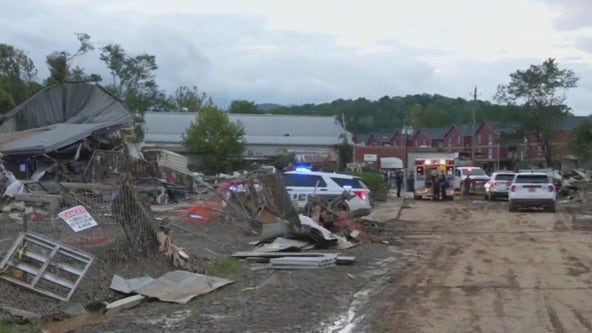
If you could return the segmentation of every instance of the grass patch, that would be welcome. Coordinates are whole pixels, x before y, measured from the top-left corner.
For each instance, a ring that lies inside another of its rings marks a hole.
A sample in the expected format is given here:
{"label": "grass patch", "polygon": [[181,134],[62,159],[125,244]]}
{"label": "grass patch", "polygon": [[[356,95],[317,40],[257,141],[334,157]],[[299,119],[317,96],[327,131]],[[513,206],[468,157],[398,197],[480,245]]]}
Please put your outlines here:
{"label": "grass patch", "polygon": [[0,333],[37,333],[42,331],[38,325],[21,325],[0,321]]}
{"label": "grass patch", "polygon": [[248,265],[244,261],[240,261],[235,259],[222,259],[218,260],[215,260],[205,267],[203,274],[218,277],[235,280],[241,276],[248,269]]}

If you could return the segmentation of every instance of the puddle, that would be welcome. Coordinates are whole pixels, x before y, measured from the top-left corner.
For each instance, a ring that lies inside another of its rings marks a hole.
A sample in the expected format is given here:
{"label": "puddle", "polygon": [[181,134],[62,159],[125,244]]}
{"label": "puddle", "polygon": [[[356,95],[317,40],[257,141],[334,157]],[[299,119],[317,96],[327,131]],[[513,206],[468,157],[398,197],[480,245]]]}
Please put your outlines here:
{"label": "puddle", "polygon": [[87,326],[96,325],[106,321],[108,317],[103,314],[95,312],[67,319],[60,321],[56,321],[46,322],[41,325],[41,333],[65,333],[72,332]]}
{"label": "puddle", "polygon": [[388,279],[388,273],[392,267],[392,264],[398,260],[394,257],[390,257],[377,261],[375,264],[370,266],[366,273],[362,275],[364,278],[374,280],[371,284],[369,288],[361,290],[355,293],[352,300],[347,310],[343,313],[330,325],[325,327],[323,332],[328,333],[346,333],[361,332],[365,331],[359,325],[361,321],[366,317],[363,311],[366,306],[380,289]]}
{"label": "puddle", "polygon": [[353,333],[355,328],[357,324],[363,317],[358,317],[357,315],[360,307],[364,305],[368,301],[371,290],[367,289],[358,292],[354,295],[353,300],[349,308],[345,314],[344,314],[329,327],[325,330],[329,333]]}

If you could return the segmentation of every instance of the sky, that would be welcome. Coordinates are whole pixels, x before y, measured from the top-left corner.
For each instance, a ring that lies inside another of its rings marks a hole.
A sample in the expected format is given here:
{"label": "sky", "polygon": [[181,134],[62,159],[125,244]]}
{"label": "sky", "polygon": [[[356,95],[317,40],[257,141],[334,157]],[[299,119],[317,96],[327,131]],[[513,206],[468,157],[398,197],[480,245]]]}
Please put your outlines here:
{"label": "sky", "polygon": [[[244,99],[262,103],[296,104],[329,102],[336,99],[369,98],[427,93],[470,99],[476,85],[479,99],[492,100],[498,84],[508,82],[510,73],[542,62],[548,58],[556,58],[561,68],[572,69],[580,78],[579,87],[568,91],[567,101],[576,115],[592,114],[589,105],[592,94],[592,0],[417,0],[413,1],[359,0],[216,0],[0,0],[3,4],[0,14],[0,41],[25,50],[37,65],[40,77],[46,77],[45,55],[56,50],[76,50],[75,32],[88,33],[97,47],[110,43],[120,44],[132,55],[145,52],[155,55],[158,65],[157,82],[170,93],[180,85],[194,86],[211,96],[218,105],[225,106],[235,99]],[[108,78],[108,72],[96,52],[77,59],[77,64]]]}

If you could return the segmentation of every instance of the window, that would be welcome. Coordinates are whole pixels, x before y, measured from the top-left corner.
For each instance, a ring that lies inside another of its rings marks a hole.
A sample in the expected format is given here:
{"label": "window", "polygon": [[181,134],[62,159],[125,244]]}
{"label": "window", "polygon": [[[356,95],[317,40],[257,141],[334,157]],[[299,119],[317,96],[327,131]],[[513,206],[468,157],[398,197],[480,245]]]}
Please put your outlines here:
{"label": "window", "polygon": [[[315,175],[304,174],[300,174],[296,173],[297,174],[284,174],[283,177],[285,186],[290,187],[327,187],[326,183],[321,176]],[[318,186],[317,184],[318,181]]]}
{"label": "window", "polygon": [[495,176],[495,180],[502,181],[512,181],[514,178],[515,174],[498,174]]}
{"label": "window", "polygon": [[337,178],[331,177],[331,181],[332,180],[340,186],[340,187],[349,186],[353,189],[367,189],[367,188],[363,182],[358,178]]}
{"label": "window", "polygon": [[491,159],[493,158],[493,150],[494,149],[490,148],[488,150],[488,158]]}
{"label": "window", "polygon": [[481,136],[479,135],[477,135],[477,144],[480,145],[481,143]]}
{"label": "window", "polygon": [[489,135],[488,141],[490,146],[493,145],[493,136],[494,135],[490,134]]}
{"label": "window", "polygon": [[483,169],[479,168],[468,168],[464,170],[464,174],[474,176],[481,176],[486,175],[486,174]]}
{"label": "window", "polygon": [[524,175],[518,175],[517,174],[515,183],[520,184],[550,184],[549,177],[545,175],[538,175],[534,174],[532,175],[526,174],[522,174]]}
{"label": "window", "polygon": [[458,136],[457,139],[457,145],[459,145],[460,147],[461,143],[461,136]]}

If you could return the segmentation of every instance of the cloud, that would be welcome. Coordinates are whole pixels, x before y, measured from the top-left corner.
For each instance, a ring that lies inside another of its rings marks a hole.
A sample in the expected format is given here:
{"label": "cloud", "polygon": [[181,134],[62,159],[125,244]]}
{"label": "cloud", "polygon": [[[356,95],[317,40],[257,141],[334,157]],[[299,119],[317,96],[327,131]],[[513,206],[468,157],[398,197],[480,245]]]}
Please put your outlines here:
{"label": "cloud", "polygon": [[575,47],[578,49],[588,53],[592,53],[592,37],[591,37],[583,36],[585,37],[580,37],[576,39],[575,43]]}
{"label": "cloud", "polygon": [[[364,97],[374,99],[387,95],[401,95],[423,93],[435,93],[455,97],[469,98],[474,85],[478,85],[482,99],[491,99],[498,84],[507,82],[509,73],[542,62],[543,58],[522,56],[513,58],[509,46],[504,59],[482,59],[459,54],[458,49],[445,49],[445,41],[428,46],[410,43],[411,32],[405,33],[406,41],[398,38],[376,38],[377,43],[366,43],[365,48],[355,47],[354,43],[342,43],[343,37],[332,31],[322,33],[270,25],[269,17],[255,13],[250,14],[213,12],[199,12],[193,8],[182,14],[169,8],[160,11],[137,6],[117,7],[120,2],[111,0],[94,3],[78,0],[52,0],[44,1],[22,0],[13,3],[14,10],[0,12],[0,31],[3,31],[4,41],[28,51],[40,70],[40,77],[48,75],[44,63],[45,55],[55,50],[75,50],[78,46],[73,32],[88,32],[98,47],[107,43],[119,43],[131,54],[146,52],[156,55],[159,67],[157,79],[161,87],[170,92],[180,85],[196,85],[201,90],[212,96],[216,103],[226,106],[234,99],[241,99],[286,104],[319,103],[341,98]],[[592,91],[592,86],[585,82],[582,86],[569,95],[575,109],[588,113],[586,99]],[[77,59],[79,65],[108,77],[108,73],[97,52]],[[586,76],[592,72],[588,66],[578,65]],[[480,45],[484,49],[492,41],[483,41]],[[360,37],[364,22],[358,22]]]}
{"label": "cloud", "polygon": [[538,0],[545,3],[558,12],[558,14],[555,22],[558,29],[563,30],[575,30],[586,27],[592,26],[592,2],[588,0]]}

